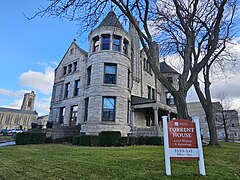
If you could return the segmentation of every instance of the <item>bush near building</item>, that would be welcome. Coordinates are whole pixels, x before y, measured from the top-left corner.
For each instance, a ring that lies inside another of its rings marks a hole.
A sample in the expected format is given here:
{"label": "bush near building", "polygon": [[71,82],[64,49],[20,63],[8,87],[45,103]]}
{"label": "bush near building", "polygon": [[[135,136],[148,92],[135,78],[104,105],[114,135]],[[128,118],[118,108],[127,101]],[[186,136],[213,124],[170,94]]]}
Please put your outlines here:
{"label": "bush near building", "polygon": [[16,144],[19,145],[34,144],[43,144],[45,142],[46,134],[47,133],[37,132],[24,132],[22,133],[18,133],[16,136]]}

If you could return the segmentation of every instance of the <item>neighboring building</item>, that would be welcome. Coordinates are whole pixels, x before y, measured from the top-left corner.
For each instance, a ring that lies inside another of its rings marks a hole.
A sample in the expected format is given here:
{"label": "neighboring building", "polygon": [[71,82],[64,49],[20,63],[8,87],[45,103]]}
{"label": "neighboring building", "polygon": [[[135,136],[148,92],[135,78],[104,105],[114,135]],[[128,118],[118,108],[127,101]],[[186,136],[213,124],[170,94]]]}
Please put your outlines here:
{"label": "neighboring building", "polygon": [[217,111],[216,111],[214,115],[217,129],[218,133],[218,138],[220,139],[224,139],[226,134],[224,129],[224,125],[225,125],[227,132],[229,141],[230,140],[240,140],[240,126],[239,122],[238,113],[236,110],[225,110],[221,109]]}
{"label": "neighboring building", "polygon": [[[121,131],[122,136],[130,135],[137,136],[157,136],[161,135],[161,115],[168,115],[173,117],[177,114],[174,104],[174,100],[171,95],[156,78],[150,67],[144,51],[140,49],[140,44],[138,35],[134,27],[130,23],[128,32],[124,29],[118,20],[114,12],[111,11],[96,29],[92,30],[88,36],[89,46],[89,52],[86,52],[80,48],[74,39],[55,71],[55,76],[50,110],[49,121],[56,125],[65,126],[81,126],[80,133],[91,134],[97,134],[103,131]],[[156,53],[155,62],[156,64],[172,84],[177,88],[177,79],[179,74],[164,62],[159,64],[158,47],[156,43],[155,49]]]}
{"label": "neighboring building", "polygon": [[36,124],[42,126],[43,129],[45,129],[48,121],[49,120],[49,116],[47,115],[43,115],[45,116],[39,116],[35,122]]}
{"label": "neighboring building", "polygon": [[[227,122],[229,138],[230,140],[234,140],[240,139],[240,127],[239,123],[238,114],[236,110],[224,110],[220,103],[218,102],[213,102],[213,113],[216,125],[218,135],[218,139],[224,139],[225,135],[224,130],[222,124],[222,119],[223,117],[228,118]],[[199,117],[200,126],[201,130],[201,134],[202,134],[204,139],[209,139],[209,131],[205,113],[200,102],[190,102],[188,103],[188,107],[189,115],[192,117]]]}
{"label": "neighboring building", "polygon": [[27,129],[31,128],[31,123],[37,120],[38,114],[35,110],[34,112],[34,107],[35,95],[33,90],[31,93],[26,93],[25,92],[23,101],[20,111],[19,109],[15,109],[0,107],[0,129],[7,129],[18,128]]}

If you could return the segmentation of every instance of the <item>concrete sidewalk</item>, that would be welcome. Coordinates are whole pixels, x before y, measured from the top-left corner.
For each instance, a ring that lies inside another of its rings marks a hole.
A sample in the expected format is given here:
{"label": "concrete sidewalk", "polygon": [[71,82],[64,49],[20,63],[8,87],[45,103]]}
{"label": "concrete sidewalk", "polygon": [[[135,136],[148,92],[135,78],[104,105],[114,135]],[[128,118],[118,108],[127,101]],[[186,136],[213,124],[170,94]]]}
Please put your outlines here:
{"label": "concrete sidewalk", "polygon": [[9,146],[16,145],[15,141],[12,141],[8,142],[0,143],[0,147]]}

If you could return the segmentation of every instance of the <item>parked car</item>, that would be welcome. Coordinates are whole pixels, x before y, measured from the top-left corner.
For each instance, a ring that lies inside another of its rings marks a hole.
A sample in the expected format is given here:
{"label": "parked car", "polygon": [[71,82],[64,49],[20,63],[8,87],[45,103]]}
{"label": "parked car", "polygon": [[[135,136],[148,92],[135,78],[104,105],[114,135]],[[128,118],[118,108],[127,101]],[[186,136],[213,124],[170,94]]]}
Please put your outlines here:
{"label": "parked car", "polygon": [[3,134],[7,135],[12,133],[12,131],[8,129],[2,129],[0,133]]}
{"label": "parked car", "polygon": [[23,131],[24,130],[20,129],[14,128],[16,129],[12,129],[11,132],[14,133],[22,133]]}

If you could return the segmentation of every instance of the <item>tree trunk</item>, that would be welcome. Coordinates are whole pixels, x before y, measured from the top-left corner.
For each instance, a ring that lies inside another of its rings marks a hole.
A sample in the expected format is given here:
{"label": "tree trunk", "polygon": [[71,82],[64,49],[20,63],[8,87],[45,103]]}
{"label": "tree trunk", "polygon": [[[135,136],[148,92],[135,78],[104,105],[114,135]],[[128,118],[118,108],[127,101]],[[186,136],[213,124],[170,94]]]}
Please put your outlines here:
{"label": "tree trunk", "polygon": [[209,130],[210,140],[209,145],[219,145],[217,134],[217,132],[215,122],[212,111],[212,107],[208,108],[206,109],[208,109],[206,114],[207,121]]}
{"label": "tree trunk", "polygon": [[[198,81],[194,82],[194,86],[200,101],[206,115],[206,118],[208,125],[210,140],[209,145],[219,145],[217,134],[217,132],[214,118],[213,116],[212,105],[211,96],[209,99],[210,92],[206,92],[211,90],[208,88],[210,87],[210,83],[206,88],[205,86],[205,94],[207,93],[206,97],[209,97],[207,98],[206,99],[203,93],[200,88],[199,83],[200,82],[196,82]],[[206,87],[206,84],[205,85]]]}
{"label": "tree trunk", "polygon": [[178,97],[177,95],[175,101],[176,105],[178,114],[177,113],[178,118],[185,119],[189,119],[189,120],[191,119],[188,113],[186,98],[187,94],[186,92],[180,92],[179,90]]}
{"label": "tree trunk", "polygon": [[225,142],[229,142],[228,134],[227,129],[226,120],[223,114],[223,123],[225,135]]}

